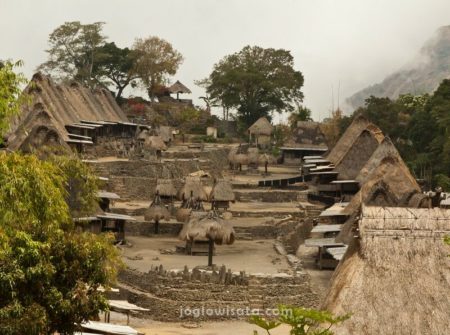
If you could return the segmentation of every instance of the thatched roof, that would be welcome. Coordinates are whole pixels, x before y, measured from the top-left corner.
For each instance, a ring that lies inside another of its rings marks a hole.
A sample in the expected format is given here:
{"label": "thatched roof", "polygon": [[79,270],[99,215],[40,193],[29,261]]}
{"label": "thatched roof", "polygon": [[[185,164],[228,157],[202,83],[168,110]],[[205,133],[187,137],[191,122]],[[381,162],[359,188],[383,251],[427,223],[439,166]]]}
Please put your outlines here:
{"label": "thatched roof", "polygon": [[362,131],[367,128],[370,123],[366,118],[361,115],[357,115],[351,124],[340,138],[336,144],[332,149],[327,156],[327,159],[335,165],[339,163],[346,153],[351,147]]}
{"label": "thatched roof", "polygon": [[320,123],[316,122],[308,121],[297,121],[297,127],[292,131],[291,135],[288,139],[283,145],[284,148],[293,148],[300,149],[304,148],[313,149],[328,149],[326,142],[325,137],[320,127]]}
{"label": "thatched roof", "polygon": [[369,124],[365,129],[360,132],[353,142],[351,146],[345,153],[335,167],[335,171],[339,172],[339,179],[344,180],[354,180],[360,171],[365,165],[384,138],[384,137],[380,129],[372,124]]}
{"label": "thatched roof", "polygon": [[265,164],[266,160],[269,164],[276,164],[277,161],[275,157],[266,153],[259,155],[258,161],[259,159],[259,163],[264,164]]}
{"label": "thatched roof", "polygon": [[257,148],[249,148],[247,152],[248,162],[248,163],[253,164],[258,164],[259,160],[259,149]]}
{"label": "thatched roof", "polygon": [[260,117],[254,124],[248,128],[248,132],[251,134],[260,135],[265,135],[269,136],[271,135],[273,131],[273,127],[266,117]]}
{"label": "thatched roof", "polygon": [[411,201],[415,201],[414,195],[421,192],[420,188],[416,181],[402,160],[400,156],[395,156],[388,155],[380,161],[379,165],[371,174],[367,176],[366,181],[344,210],[345,213],[351,216],[344,225],[342,230],[338,236],[338,240],[347,243],[352,239],[352,229],[354,225],[354,216],[357,215],[362,204],[368,205],[383,206],[408,207],[411,206]]}
{"label": "thatched roof", "polygon": [[28,86],[25,90],[31,97],[31,103],[23,106],[22,113],[11,120],[11,128],[7,135],[8,139],[8,145],[14,148],[19,148],[24,140],[35,126],[43,123],[42,114],[46,114],[45,118],[48,119],[47,125],[55,128],[64,141],[69,139],[68,133],[65,126],[85,120],[90,121],[99,121],[128,122],[127,118],[116,102],[109,91],[105,89],[98,89],[93,91],[77,83],[67,84],[56,84],[51,78],[40,73],[36,73]]}
{"label": "thatched roof", "polygon": [[217,180],[212,189],[209,198],[211,202],[214,198],[214,200],[219,201],[233,201],[235,200],[235,196],[232,187],[231,183],[229,181],[222,179],[218,180],[218,182]]}
{"label": "thatched roof", "polygon": [[359,225],[360,238],[352,243],[341,261],[332,278],[331,285],[322,308],[336,314],[352,313],[351,318],[340,325],[334,326],[333,330],[337,335],[358,334],[370,335],[389,334],[445,334],[450,328],[450,301],[448,293],[450,289],[450,248],[443,241],[444,236],[450,234],[450,210],[436,208],[428,209],[364,207]]}
{"label": "thatched roof", "polygon": [[158,178],[156,187],[156,191],[160,196],[167,197],[173,197],[177,195],[177,192],[174,183],[172,179],[159,179]]}
{"label": "thatched roof", "polygon": [[167,147],[162,138],[163,137],[157,136],[150,136],[146,138],[145,144],[146,146],[152,149],[159,150],[167,150]]}
{"label": "thatched roof", "polygon": [[206,217],[200,218],[193,218],[187,223],[183,227],[179,235],[179,239],[186,241],[205,240],[212,239],[217,245],[228,244],[233,244],[235,239],[235,233],[231,223],[218,217],[214,212],[210,212]]}
{"label": "thatched roof", "polygon": [[172,93],[176,94],[177,93],[185,93],[189,94],[192,93],[189,88],[188,88],[183,84],[179,81],[178,80],[168,88],[169,92]]}
{"label": "thatched roof", "polygon": [[192,197],[196,200],[199,199],[202,201],[207,201],[208,197],[205,191],[201,182],[201,179],[197,177],[190,177],[189,175],[186,179],[185,183],[178,193],[179,200],[180,199],[188,199],[191,195],[192,193]]}
{"label": "thatched roof", "polygon": [[150,206],[146,211],[144,216],[145,220],[149,221],[153,220],[155,221],[166,220],[170,219],[170,214],[166,207],[162,203],[159,195],[158,192],[157,192],[153,201],[150,205]]}

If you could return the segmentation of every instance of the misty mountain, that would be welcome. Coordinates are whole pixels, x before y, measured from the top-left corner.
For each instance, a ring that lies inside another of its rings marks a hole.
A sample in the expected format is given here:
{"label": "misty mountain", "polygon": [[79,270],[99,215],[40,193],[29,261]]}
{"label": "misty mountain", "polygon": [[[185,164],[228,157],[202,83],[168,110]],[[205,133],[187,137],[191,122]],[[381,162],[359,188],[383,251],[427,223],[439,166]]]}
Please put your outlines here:
{"label": "misty mountain", "polygon": [[439,28],[432,38],[428,40],[420,50],[417,56],[409,63],[397,71],[385,78],[382,82],[368,87],[354,94],[345,101],[354,108],[364,105],[364,100],[371,95],[379,97],[387,97],[395,99],[401,94],[409,93],[414,94],[432,93],[438,86],[443,79],[450,78],[450,26],[444,26]]}

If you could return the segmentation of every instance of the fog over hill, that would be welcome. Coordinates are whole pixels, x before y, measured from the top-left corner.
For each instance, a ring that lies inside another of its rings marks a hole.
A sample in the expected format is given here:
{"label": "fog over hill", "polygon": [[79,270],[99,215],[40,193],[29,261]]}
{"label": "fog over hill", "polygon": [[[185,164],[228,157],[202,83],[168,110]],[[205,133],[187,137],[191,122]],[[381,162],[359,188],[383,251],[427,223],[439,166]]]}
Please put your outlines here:
{"label": "fog over hill", "polygon": [[450,77],[450,26],[444,26],[439,28],[436,32],[423,46],[413,60],[392,74],[387,77],[380,83],[368,87],[356,93],[347,99],[347,103],[355,108],[363,105],[366,98],[370,96],[396,98],[401,94],[410,93],[415,94],[432,93],[443,79]]}

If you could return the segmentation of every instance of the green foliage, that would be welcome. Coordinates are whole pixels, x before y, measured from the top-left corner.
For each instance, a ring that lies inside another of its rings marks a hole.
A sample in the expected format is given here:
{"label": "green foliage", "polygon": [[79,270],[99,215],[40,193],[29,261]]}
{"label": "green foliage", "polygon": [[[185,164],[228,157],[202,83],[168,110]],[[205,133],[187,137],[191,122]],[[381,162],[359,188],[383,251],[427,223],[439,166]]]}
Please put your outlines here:
{"label": "green foliage", "polygon": [[312,121],[311,110],[304,106],[300,105],[298,105],[296,110],[289,115],[288,121],[291,128],[291,129],[295,129],[297,126],[297,122],[300,121]]}
{"label": "green foliage", "polygon": [[175,74],[183,59],[182,55],[167,41],[155,36],[151,36],[145,39],[137,38],[132,48],[136,51],[136,71],[145,89],[148,89],[148,93],[151,101],[154,101],[155,95],[155,90],[160,86],[164,84],[167,79],[167,76]]}
{"label": "green foliage", "polygon": [[269,48],[265,49],[257,46],[246,46],[241,51],[227,56],[214,66],[213,70],[208,78],[198,82],[205,87],[212,102],[218,103],[227,108],[237,108],[238,118],[248,127],[262,116],[268,117],[274,111],[280,112],[293,110],[295,105],[302,101],[303,97],[301,90],[304,81],[302,73],[295,70],[293,57],[288,50]]}
{"label": "green foliage", "polygon": [[131,84],[133,87],[135,84],[134,80],[138,79],[135,69],[136,52],[127,48],[118,48],[115,43],[111,42],[112,43],[106,43],[100,47],[98,47],[96,52],[98,55],[97,60],[94,64],[93,71],[95,75],[101,79],[106,78],[104,83],[108,86],[113,85],[117,88],[116,99],[120,100],[124,89]]}
{"label": "green foliage", "polygon": [[103,22],[98,22],[83,25],[78,21],[64,23],[53,31],[49,37],[49,42],[50,48],[47,52],[49,56],[48,61],[39,66],[38,69],[64,79],[74,79],[79,81],[88,86],[93,86],[98,83],[99,79],[95,77],[93,69],[99,55],[100,46],[104,44],[106,37],[102,34]]}
{"label": "green foliage", "polygon": [[[308,334],[313,335],[331,335],[335,334],[331,330],[332,326],[341,323],[350,318],[349,314],[341,316],[334,316],[330,313],[326,311],[321,311],[299,307],[285,306],[279,306],[279,316],[274,320],[268,320],[259,316],[255,316],[251,317],[250,322],[262,328],[270,335],[270,330],[271,330],[283,324],[290,326],[290,335],[304,335]],[[255,330],[254,335],[259,334]]]}
{"label": "green foliage", "polygon": [[97,289],[100,285],[109,288],[115,277],[120,262],[118,252],[112,243],[112,236],[108,235],[101,236],[77,232],[71,220],[68,204],[66,203],[67,187],[72,176],[54,162],[39,160],[36,156],[1,152],[0,158],[0,235],[0,333],[9,335],[24,334],[34,335],[73,332],[77,324],[97,315],[99,311],[107,308],[105,297]]}
{"label": "green foliage", "polygon": [[21,93],[21,85],[26,84],[27,81],[23,74],[15,72],[15,68],[22,66],[22,61],[14,62],[8,60],[6,61],[0,61],[0,144],[3,140],[3,134],[9,129],[9,120],[11,116],[19,114],[20,112],[21,105],[27,101],[27,97]]}

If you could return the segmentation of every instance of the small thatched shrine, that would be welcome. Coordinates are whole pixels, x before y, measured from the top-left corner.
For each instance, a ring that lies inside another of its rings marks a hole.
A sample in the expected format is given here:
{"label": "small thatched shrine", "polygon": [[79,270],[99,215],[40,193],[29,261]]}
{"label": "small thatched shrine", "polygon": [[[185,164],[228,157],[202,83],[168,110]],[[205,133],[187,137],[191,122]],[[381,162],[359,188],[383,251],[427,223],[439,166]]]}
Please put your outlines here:
{"label": "small thatched shrine", "polygon": [[364,206],[358,224],[359,229],[334,274],[331,285],[322,308],[336,315],[351,313],[351,319],[333,327],[333,331],[338,335],[356,334],[367,335],[392,334],[409,334],[413,335],[434,334],[446,334],[450,328],[450,301],[449,297],[450,287],[450,247],[443,242],[445,236],[450,234],[450,211],[438,208],[428,209],[368,207]]}
{"label": "small thatched shrine", "polygon": [[192,197],[196,200],[207,201],[208,197],[206,192],[203,186],[200,178],[198,177],[186,176],[185,182],[183,186],[178,193],[178,198],[184,202],[188,200],[188,199]]}
{"label": "small thatched shrine", "polygon": [[266,117],[260,117],[254,124],[248,128],[249,139],[249,143],[253,143],[258,146],[266,146],[270,145],[271,136],[273,132],[273,127]]}
{"label": "small thatched shrine", "polygon": [[212,203],[213,208],[216,209],[222,208],[226,210],[229,208],[229,203],[235,201],[235,196],[230,182],[223,179],[221,179],[216,181],[212,189],[210,194],[209,199]]}
{"label": "small thatched shrine", "polygon": [[178,80],[168,88],[168,90],[170,93],[171,94],[176,94],[176,99],[179,100],[179,94],[190,94],[192,93],[190,89],[188,88],[183,84],[179,81]]}
{"label": "small thatched shrine", "polygon": [[235,233],[231,223],[219,217],[217,213],[211,210],[206,217],[196,218],[191,219],[188,223],[185,224],[179,235],[180,239],[190,244],[186,249],[188,253],[191,253],[195,243],[199,243],[203,244],[207,243],[208,247],[208,266],[213,266],[213,261],[214,245],[216,244],[220,245],[225,244],[233,244],[235,239]]}
{"label": "small thatched shrine", "polygon": [[287,164],[300,165],[303,157],[308,156],[323,155],[328,150],[328,146],[326,142],[325,137],[320,127],[320,123],[309,121],[298,121],[296,129],[293,129],[290,136],[280,149],[282,154],[283,163]]}
{"label": "small thatched shrine", "polygon": [[159,195],[163,203],[167,204],[172,203],[174,199],[177,195],[177,192],[174,183],[175,182],[171,179],[158,179],[157,181],[156,190],[155,190]]}

